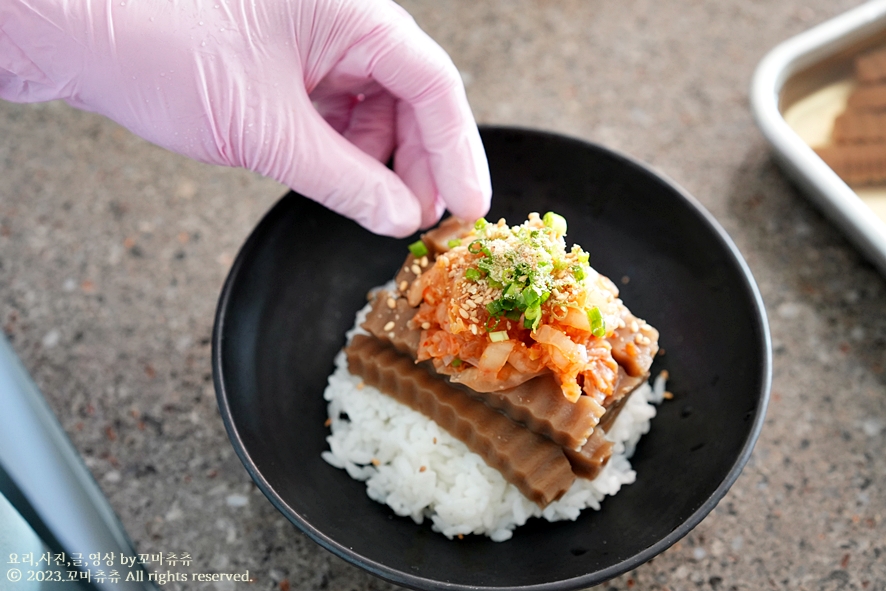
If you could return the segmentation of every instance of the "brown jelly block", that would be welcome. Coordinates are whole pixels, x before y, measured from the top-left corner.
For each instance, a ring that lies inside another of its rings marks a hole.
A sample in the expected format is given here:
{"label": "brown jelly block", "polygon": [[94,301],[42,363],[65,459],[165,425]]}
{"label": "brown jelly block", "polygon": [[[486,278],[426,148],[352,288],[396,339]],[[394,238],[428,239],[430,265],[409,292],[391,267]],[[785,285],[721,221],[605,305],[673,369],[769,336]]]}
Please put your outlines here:
{"label": "brown jelly block", "polygon": [[528,498],[542,507],[561,497],[574,482],[575,476],[562,448],[550,440],[528,429],[428,372],[424,367],[417,366],[412,359],[376,338],[356,334],[346,352],[351,373],[360,376],[364,381],[435,421],[438,425],[466,444],[469,449],[482,457],[487,464],[496,469]]}
{"label": "brown jelly block", "polygon": [[583,446],[606,410],[593,399],[587,396],[581,396],[577,402],[571,403],[564,396],[560,385],[552,374],[548,373],[528,381],[514,388],[497,392],[479,393],[459,385],[455,385],[470,395],[503,412],[514,421],[521,423],[531,430],[545,436],[565,448],[578,449]]}
{"label": "brown jelly block", "polygon": [[434,255],[440,254],[450,250],[449,243],[451,240],[460,239],[468,233],[473,227],[473,223],[469,223],[453,216],[444,220],[435,228],[421,235],[421,239]]}
{"label": "brown jelly block", "polygon": [[[575,474],[580,477],[590,479],[596,478],[611,457],[613,445],[611,441],[605,439],[604,434],[608,432],[628,400],[628,395],[623,395],[610,406],[599,422],[598,426],[580,450],[564,450]],[[637,385],[646,381],[640,378],[629,378],[637,381]]]}
{"label": "brown jelly block", "polygon": [[[410,252],[407,256],[404,262],[395,277],[396,288],[401,295],[406,293],[406,290],[400,288],[405,283],[407,288],[417,277],[413,270],[414,266],[419,262]],[[420,266],[418,270],[422,271],[424,270]]]}
{"label": "brown jelly block", "polygon": [[655,328],[626,311],[621,319],[626,323],[624,327],[617,328],[609,339],[612,349],[611,354],[619,366],[623,367],[629,376],[636,377],[648,375],[653,360],[658,350],[659,333]]}
{"label": "brown jelly block", "polygon": [[815,149],[816,153],[848,184],[861,185],[880,183],[886,181],[886,142],[880,143],[858,144],[839,144]]}
{"label": "brown jelly block", "polygon": [[573,472],[579,477],[593,479],[598,475],[611,457],[613,445],[611,441],[607,440],[602,429],[597,429],[592,435],[584,446],[579,451],[565,450],[566,455],[572,467]]}
{"label": "brown jelly block", "polygon": [[872,143],[886,141],[886,113],[867,111],[846,111],[837,117],[834,123],[832,138],[835,144]]}
{"label": "brown jelly block", "polygon": [[421,331],[412,329],[407,325],[418,309],[410,307],[404,297],[398,297],[398,293],[392,293],[381,289],[375,296],[372,307],[361,327],[377,338],[390,343],[399,351],[415,357],[420,341]]}
{"label": "brown jelly block", "polygon": [[869,111],[886,110],[886,83],[878,83],[869,85],[861,85],[855,88],[848,98],[847,105],[847,110],[863,111],[867,110]]}
{"label": "brown jelly block", "polygon": [[865,53],[858,56],[855,61],[856,78],[863,83],[869,83],[882,80],[886,80],[886,48],[880,48]]}

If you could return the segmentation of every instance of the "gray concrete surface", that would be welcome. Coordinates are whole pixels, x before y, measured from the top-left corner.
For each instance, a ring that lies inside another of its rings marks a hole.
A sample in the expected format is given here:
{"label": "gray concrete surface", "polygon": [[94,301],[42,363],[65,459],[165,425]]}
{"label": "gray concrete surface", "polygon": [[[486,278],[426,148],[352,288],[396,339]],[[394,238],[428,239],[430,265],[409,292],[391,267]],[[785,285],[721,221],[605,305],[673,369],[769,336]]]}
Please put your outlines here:
{"label": "gray concrete surface", "polygon": [[[552,129],[603,143],[651,163],[689,190],[719,219],[741,249],[758,281],[769,313],[774,344],[774,391],[763,434],[748,466],[725,499],[689,536],[651,562],[604,585],[601,589],[886,589],[886,283],[833,226],[786,181],[751,118],[746,94],[754,66],[777,42],[858,4],[855,0],[583,1],[407,1],[403,4],[450,53],[463,74],[478,121]],[[257,492],[230,447],[216,409],[210,376],[209,339],[216,299],[232,257],[256,221],[285,190],[280,185],[245,172],[200,165],[150,145],[104,119],[57,104],[23,106],[0,103],[0,323],[142,552],[190,553],[190,570],[251,571],[251,589],[390,589],[308,541]]]}

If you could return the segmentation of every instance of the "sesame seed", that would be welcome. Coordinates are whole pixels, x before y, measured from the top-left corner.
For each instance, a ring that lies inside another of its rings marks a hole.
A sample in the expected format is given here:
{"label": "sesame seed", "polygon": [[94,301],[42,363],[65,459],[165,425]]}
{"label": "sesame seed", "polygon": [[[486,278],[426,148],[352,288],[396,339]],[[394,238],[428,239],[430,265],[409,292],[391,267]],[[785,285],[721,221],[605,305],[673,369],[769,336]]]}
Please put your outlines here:
{"label": "sesame seed", "polygon": [[404,291],[403,292],[407,291],[409,284],[406,280],[402,280],[399,286],[400,291]]}
{"label": "sesame seed", "polygon": [[437,443],[437,439],[435,436],[432,441],[434,445],[435,444]]}
{"label": "sesame seed", "polygon": [[477,325],[475,324],[471,324],[470,326],[470,330],[472,334],[477,335],[478,333]]}
{"label": "sesame seed", "polygon": [[421,275],[422,272],[420,267],[416,264],[413,264],[410,269],[415,276]]}
{"label": "sesame seed", "polygon": [[371,460],[371,464],[374,466],[379,466],[381,462],[376,458],[372,458]]}
{"label": "sesame seed", "polygon": [[428,260],[427,256],[422,256],[422,257],[419,262],[420,266],[424,268],[428,266]]}
{"label": "sesame seed", "polygon": [[425,467],[427,466],[422,466],[419,468],[419,472],[425,472],[427,468]]}
{"label": "sesame seed", "polygon": [[458,312],[461,317],[467,319],[469,316],[468,312],[463,308],[459,307],[461,308],[458,308]]}
{"label": "sesame seed", "polygon": [[388,308],[393,309],[397,308],[396,307],[396,301],[392,298],[388,298],[386,303],[387,303]]}
{"label": "sesame seed", "polygon": [[383,330],[386,332],[392,331],[395,325],[394,321],[389,321],[384,325]]}
{"label": "sesame seed", "polygon": [[359,390],[361,390],[365,387],[365,383],[361,380],[356,384],[356,388]]}
{"label": "sesame seed", "polygon": [[630,326],[630,330],[633,332],[638,332],[640,329],[639,325],[636,320],[632,320]]}
{"label": "sesame seed", "polygon": [[428,322],[424,322],[421,324],[421,328],[425,330],[429,329],[431,326],[432,325]]}
{"label": "sesame seed", "polygon": [[447,268],[450,264],[450,258],[444,255],[442,255],[437,258],[438,263]]}

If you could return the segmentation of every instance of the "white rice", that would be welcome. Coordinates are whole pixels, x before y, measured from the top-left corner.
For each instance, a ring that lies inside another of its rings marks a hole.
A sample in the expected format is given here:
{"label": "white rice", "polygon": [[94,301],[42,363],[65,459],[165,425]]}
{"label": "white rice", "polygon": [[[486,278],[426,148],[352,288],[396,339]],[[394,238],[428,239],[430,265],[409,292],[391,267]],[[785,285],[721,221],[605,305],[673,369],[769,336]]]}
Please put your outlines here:
{"label": "white rice", "polygon": [[[562,498],[541,509],[462,443],[425,416],[398,402],[349,373],[344,353],[340,352],[335,360],[336,370],[329,378],[324,397],[327,401],[332,433],[327,439],[331,450],[322,453],[323,459],[336,468],[345,469],[352,478],[366,482],[368,497],[387,505],[398,515],[411,517],[418,524],[430,518],[433,529],[451,538],[459,535],[483,534],[495,541],[504,541],[512,537],[514,529],[533,517],[542,517],[548,521],[575,520],[583,508],[598,510],[605,495],[614,495],[624,485],[633,483],[636,477],[629,460],[640,437],[648,431],[664,392],[664,377],[657,378],[652,388],[647,383],[633,392],[606,436],[614,442],[612,458],[594,480],[578,478]],[[348,333],[348,340],[357,332],[369,309],[369,305],[357,314],[356,327]]]}

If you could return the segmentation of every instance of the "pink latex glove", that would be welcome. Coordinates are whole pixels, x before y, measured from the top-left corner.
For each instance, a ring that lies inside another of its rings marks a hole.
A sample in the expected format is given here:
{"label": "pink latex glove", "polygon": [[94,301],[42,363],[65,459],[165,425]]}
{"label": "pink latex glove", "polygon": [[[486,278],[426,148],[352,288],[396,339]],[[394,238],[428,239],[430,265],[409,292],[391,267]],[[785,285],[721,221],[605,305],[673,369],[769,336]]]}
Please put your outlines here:
{"label": "pink latex glove", "polygon": [[[378,233],[403,236],[437,221],[445,208],[458,217],[472,219],[485,215],[492,194],[486,157],[456,68],[444,51],[423,32],[403,9],[388,0],[0,0],[0,98],[21,103],[61,99],[73,106],[103,114],[151,142],[203,162],[247,168],[277,180]],[[393,153],[395,174],[383,165]]]}

